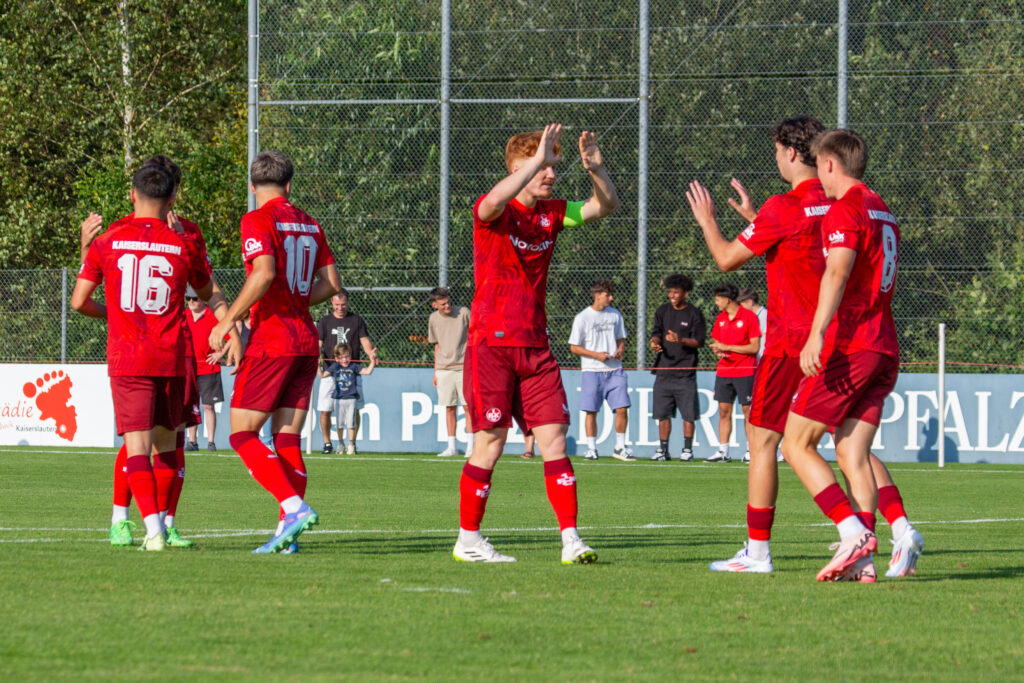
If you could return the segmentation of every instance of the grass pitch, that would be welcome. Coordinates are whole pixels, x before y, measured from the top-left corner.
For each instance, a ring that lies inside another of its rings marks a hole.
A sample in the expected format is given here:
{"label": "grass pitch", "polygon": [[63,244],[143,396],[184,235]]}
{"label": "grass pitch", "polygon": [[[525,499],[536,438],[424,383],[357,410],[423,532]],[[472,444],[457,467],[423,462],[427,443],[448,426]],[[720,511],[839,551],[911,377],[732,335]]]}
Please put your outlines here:
{"label": "grass pitch", "polygon": [[457,524],[457,484],[461,462],[426,456],[315,456],[309,459],[310,501],[321,515],[321,525],[302,537],[299,556],[253,556],[249,552],[268,537],[277,518],[271,498],[251,480],[234,454],[191,454],[176,526],[197,548],[148,554],[107,544],[112,452],[8,448],[0,451],[0,669],[5,680],[32,679],[663,679],[840,680],[899,679],[1020,680],[1024,674],[1024,468],[982,465],[896,465],[891,469],[927,546],[914,579],[882,579],[888,560],[888,527],[880,520],[879,584],[818,584],[814,579],[836,534],[785,465],[773,541],[774,575],[725,575],[708,572],[708,562],[733,555],[744,539],[745,466],[739,464],[573,461],[580,483],[581,533],[601,556],[594,566],[561,566],[557,530],[544,493],[541,464],[508,457],[497,467],[484,530],[498,549],[519,559],[514,565],[459,564],[450,557]]}

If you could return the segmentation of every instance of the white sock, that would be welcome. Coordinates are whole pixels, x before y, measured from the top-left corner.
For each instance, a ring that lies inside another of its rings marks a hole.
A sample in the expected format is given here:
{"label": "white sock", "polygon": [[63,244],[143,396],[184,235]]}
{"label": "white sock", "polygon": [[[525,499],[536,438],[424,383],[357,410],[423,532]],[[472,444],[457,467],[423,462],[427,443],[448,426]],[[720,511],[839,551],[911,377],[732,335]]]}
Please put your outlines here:
{"label": "white sock", "polygon": [[626,434],[616,432],[615,439],[615,449],[618,450],[625,448]]}
{"label": "white sock", "polygon": [[111,524],[114,525],[120,522],[129,520],[130,508],[126,506],[113,505],[112,513]]}
{"label": "white sock", "polygon": [[581,539],[580,538],[576,527],[569,527],[563,530],[562,530],[561,534],[563,545],[566,545],[573,541]]}
{"label": "white sock", "polygon": [[460,528],[459,533],[459,537],[458,539],[461,544],[468,546],[474,545],[483,539],[481,532],[478,530],[468,530]]}
{"label": "white sock", "polygon": [[843,520],[836,525],[841,538],[844,540],[858,536],[867,530],[861,521],[854,515]]}
{"label": "white sock", "polygon": [[770,553],[770,541],[766,540],[762,540],[748,539],[747,546],[747,554],[752,558],[758,560],[763,560],[767,559]]}
{"label": "white sock", "polygon": [[166,528],[174,527],[174,515],[166,515],[163,521]]}
{"label": "white sock", "polygon": [[586,441],[589,449],[596,450],[596,437],[592,436],[587,436]]}
{"label": "white sock", "polygon": [[903,536],[907,531],[913,528],[905,516],[902,516],[891,524],[891,531],[893,539],[896,540]]}
{"label": "white sock", "polygon": [[456,449],[456,437],[454,436],[449,436],[448,439],[448,448],[454,450]]}
{"label": "white sock", "polygon": [[718,452],[723,454],[728,455],[729,451],[729,445],[730,444],[726,443],[725,444],[721,444],[718,449]]}
{"label": "white sock", "polygon": [[299,495],[295,495],[280,502],[280,507],[284,510],[286,514],[292,514],[298,511],[304,501]]}
{"label": "white sock", "polygon": [[144,525],[145,525],[147,538],[162,534],[164,531],[164,527],[161,521],[159,514],[151,514],[143,519]]}

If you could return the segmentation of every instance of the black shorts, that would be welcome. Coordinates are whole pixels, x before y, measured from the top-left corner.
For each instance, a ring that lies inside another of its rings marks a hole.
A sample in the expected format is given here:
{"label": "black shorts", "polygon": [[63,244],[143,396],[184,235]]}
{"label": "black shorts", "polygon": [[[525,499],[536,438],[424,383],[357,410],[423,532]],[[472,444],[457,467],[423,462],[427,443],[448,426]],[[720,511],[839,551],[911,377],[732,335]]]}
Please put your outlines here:
{"label": "black shorts", "polygon": [[738,399],[740,405],[745,406],[751,404],[754,381],[754,376],[740,377],[724,377],[716,376],[714,395],[714,400],[720,403],[732,403]]}
{"label": "black shorts", "polygon": [[677,408],[684,421],[694,422],[698,419],[699,411],[699,400],[695,375],[683,376],[676,374],[680,371],[664,370],[657,373],[653,388],[653,406],[652,417],[657,420],[670,419],[675,415]]}
{"label": "black shorts", "polygon": [[198,375],[198,381],[200,398],[202,405],[213,405],[224,400],[223,389],[220,372],[208,374]]}

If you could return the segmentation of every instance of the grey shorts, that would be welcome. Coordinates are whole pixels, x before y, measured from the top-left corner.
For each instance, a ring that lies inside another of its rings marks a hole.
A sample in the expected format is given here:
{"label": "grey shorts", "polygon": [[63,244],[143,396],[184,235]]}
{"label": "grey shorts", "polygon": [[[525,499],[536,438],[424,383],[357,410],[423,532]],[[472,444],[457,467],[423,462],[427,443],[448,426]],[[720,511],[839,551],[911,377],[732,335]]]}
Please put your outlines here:
{"label": "grey shorts", "polygon": [[732,403],[738,399],[740,405],[745,406],[751,404],[754,381],[754,376],[740,377],[722,377],[716,376],[714,395],[714,400],[720,403]]}

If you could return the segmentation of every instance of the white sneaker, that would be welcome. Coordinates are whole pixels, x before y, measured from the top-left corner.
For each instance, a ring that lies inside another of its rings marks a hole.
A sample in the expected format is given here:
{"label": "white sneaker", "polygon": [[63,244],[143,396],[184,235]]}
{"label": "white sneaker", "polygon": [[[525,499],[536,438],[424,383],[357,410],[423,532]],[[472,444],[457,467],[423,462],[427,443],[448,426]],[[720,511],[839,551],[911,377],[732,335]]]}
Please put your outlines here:
{"label": "white sneaker", "polygon": [[893,550],[886,577],[903,577],[915,574],[917,561],[924,548],[924,541],[922,535],[911,526],[899,539],[893,540]]}
{"label": "white sneaker", "polygon": [[446,449],[441,452],[437,454],[437,457],[453,457],[458,455],[457,449],[451,447],[447,447]]}
{"label": "white sneaker", "polygon": [[777,462],[781,463],[785,463],[785,459],[780,450],[777,454]]}
{"label": "white sneaker", "polygon": [[614,450],[612,454],[612,458],[626,462],[634,462],[636,459],[631,450],[627,447],[622,447],[624,448]]}
{"label": "white sneaker", "polygon": [[680,454],[680,462],[692,462],[694,458],[693,454],[692,449],[687,448],[683,448]]}
{"label": "white sneaker", "polygon": [[729,455],[727,450],[720,448],[716,453],[706,459],[706,462],[729,462],[731,459]]}
{"label": "white sneaker", "polygon": [[653,461],[666,461],[670,460],[670,456],[669,458],[668,453],[659,447],[654,454],[650,459]]}
{"label": "white sneaker", "polygon": [[355,455],[356,453],[356,448],[355,444],[351,443],[349,443],[346,448],[346,454],[349,455]]}
{"label": "white sneaker", "polygon": [[834,580],[840,582],[849,582],[872,583],[876,582],[876,572],[872,557],[870,554],[861,558],[848,568],[845,572]]}
{"label": "white sneaker", "polygon": [[584,456],[584,459],[589,460],[597,460],[599,457],[597,450],[592,448],[587,450]]}
{"label": "white sneaker", "polygon": [[486,538],[482,538],[473,545],[464,545],[461,541],[457,541],[454,547],[453,556],[456,560],[466,562],[500,563],[515,562],[515,558],[510,556],[504,555],[496,551]]}
{"label": "white sneaker", "polygon": [[596,562],[598,556],[596,552],[577,537],[564,544],[563,545],[561,562],[566,565],[573,564],[588,564]]}
{"label": "white sneaker", "polygon": [[741,460],[741,462],[745,464],[749,464],[750,462],[750,452],[746,451],[743,456]]}
{"label": "white sneaker", "polygon": [[773,573],[774,569],[770,554],[763,560],[755,559],[748,555],[747,550],[747,544],[744,542],[744,547],[735,554],[732,558],[725,560],[721,560],[710,563],[710,570],[719,572]]}

